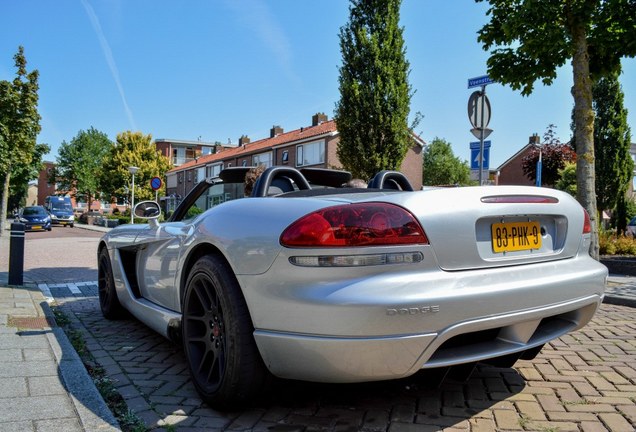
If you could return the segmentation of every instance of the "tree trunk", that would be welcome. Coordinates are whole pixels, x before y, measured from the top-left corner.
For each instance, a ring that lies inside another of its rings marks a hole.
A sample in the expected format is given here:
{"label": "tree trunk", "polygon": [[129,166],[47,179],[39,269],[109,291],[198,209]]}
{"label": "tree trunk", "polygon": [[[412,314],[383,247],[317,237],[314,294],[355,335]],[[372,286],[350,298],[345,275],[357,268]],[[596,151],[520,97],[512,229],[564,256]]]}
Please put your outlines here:
{"label": "tree trunk", "polygon": [[6,224],[6,218],[8,210],[8,204],[9,192],[10,180],[11,166],[9,166],[6,174],[3,179],[2,186],[2,198],[0,202],[0,237],[4,236]]}
{"label": "tree trunk", "polygon": [[585,28],[579,24],[572,27],[573,51],[572,65],[573,69],[573,85],[572,92],[574,99],[574,107],[575,135],[577,159],[577,199],[589,214],[592,228],[592,240],[590,248],[590,255],[599,260],[599,244],[598,239],[599,217],[596,204],[594,142],[593,136],[594,126],[594,113],[592,107],[592,83],[589,71],[589,59]]}

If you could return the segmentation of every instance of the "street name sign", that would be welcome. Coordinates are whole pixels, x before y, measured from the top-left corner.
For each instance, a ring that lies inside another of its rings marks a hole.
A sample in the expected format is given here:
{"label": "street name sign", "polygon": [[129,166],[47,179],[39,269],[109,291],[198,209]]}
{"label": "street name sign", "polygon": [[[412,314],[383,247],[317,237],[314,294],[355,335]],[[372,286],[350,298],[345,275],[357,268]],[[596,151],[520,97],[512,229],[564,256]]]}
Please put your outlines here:
{"label": "street name sign", "polygon": [[469,79],[468,80],[468,88],[480,87],[483,86],[494,83],[494,79],[493,81],[488,75],[484,75],[482,76],[477,77]]}

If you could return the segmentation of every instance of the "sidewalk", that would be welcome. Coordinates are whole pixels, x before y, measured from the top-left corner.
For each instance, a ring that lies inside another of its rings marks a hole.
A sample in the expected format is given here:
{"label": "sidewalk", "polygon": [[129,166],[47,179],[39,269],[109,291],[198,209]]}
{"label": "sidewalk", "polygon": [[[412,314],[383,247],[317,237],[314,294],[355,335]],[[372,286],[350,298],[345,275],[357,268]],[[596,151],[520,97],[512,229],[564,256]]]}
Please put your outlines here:
{"label": "sidewalk", "polygon": [[36,288],[27,286],[8,288],[5,280],[0,282],[0,389],[0,431],[38,431],[42,430],[79,431],[120,431],[118,423],[108,408],[85,369],[83,364],[63,331],[56,326],[52,313],[41,292]]}

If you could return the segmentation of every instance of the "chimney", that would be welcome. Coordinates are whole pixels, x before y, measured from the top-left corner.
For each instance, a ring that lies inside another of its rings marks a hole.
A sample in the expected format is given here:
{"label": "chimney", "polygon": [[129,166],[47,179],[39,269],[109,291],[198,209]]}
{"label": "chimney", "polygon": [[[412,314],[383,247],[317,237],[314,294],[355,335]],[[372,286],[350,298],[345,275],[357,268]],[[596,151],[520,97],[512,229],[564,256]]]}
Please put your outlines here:
{"label": "chimney", "polygon": [[536,133],[529,137],[529,144],[534,145],[540,145],[540,138],[538,134]]}
{"label": "chimney", "polygon": [[242,135],[239,139],[239,146],[241,147],[249,143],[250,143],[250,139],[248,136],[244,135]]}
{"label": "chimney", "polygon": [[316,126],[322,123],[327,121],[328,119],[327,115],[323,113],[316,113],[316,114],[312,116],[312,126]]}
{"label": "chimney", "polygon": [[270,130],[270,138],[272,138],[283,133],[284,132],[282,127],[278,125],[274,125]]}

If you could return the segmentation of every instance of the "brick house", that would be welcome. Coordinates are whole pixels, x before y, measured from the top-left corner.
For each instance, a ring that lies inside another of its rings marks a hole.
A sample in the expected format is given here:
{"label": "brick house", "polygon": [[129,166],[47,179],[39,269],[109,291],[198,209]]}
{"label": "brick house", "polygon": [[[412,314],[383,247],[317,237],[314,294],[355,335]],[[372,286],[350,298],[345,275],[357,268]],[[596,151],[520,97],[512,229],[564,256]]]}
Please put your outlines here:
{"label": "brick house", "polygon": [[[87,208],[88,204],[79,200],[79,201],[67,191],[58,190],[56,183],[50,183],[49,178],[52,172],[56,168],[56,163],[48,161],[43,161],[43,167],[38,174],[37,185],[37,190],[36,197],[37,205],[44,205],[47,196],[68,195],[71,197],[71,201],[73,208],[78,214],[88,210]],[[98,199],[94,198],[91,204],[91,210],[95,211],[110,212],[112,205],[102,203]]]}
{"label": "brick house", "polygon": [[55,183],[49,183],[49,177],[56,165],[55,163],[48,161],[43,161],[43,167],[40,171],[38,176],[37,187],[37,205],[44,205],[45,199],[48,196],[56,195],[57,192]]}
{"label": "brick house", "polygon": [[[343,168],[337,156],[337,146],[339,142],[339,136],[334,119],[329,121],[325,114],[320,113],[313,116],[311,126],[285,132],[281,126],[272,126],[269,137],[252,142],[248,136],[242,136],[237,147],[229,148],[221,148],[215,153],[201,156],[172,169],[166,175],[166,191],[169,196],[185,197],[195,184],[205,178],[217,175],[224,168],[234,166],[253,166],[261,164],[268,166],[278,165],[298,168],[310,166],[317,168]],[[413,143],[402,164],[401,170],[408,178],[415,189],[420,189],[422,185],[423,141],[414,135]]]}
{"label": "brick house", "polygon": [[497,168],[498,175],[497,177],[496,184],[501,185],[521,185],[534,186],[535,182],[530,179],[524,174],[522,165],[524,157],[529,154],[533,147],[540,144],[540,137],[536,134],[529,137],[529,142]]}
{"label": "brick house", "polygon": [[224,146],[217,142],[215,143],[196,141],[169,139],[155,139],[155,147],[166,157],[171,161],[173,167],[177,167],[203,156],[219,152],[223,149],[233,148],[230,146]]}

